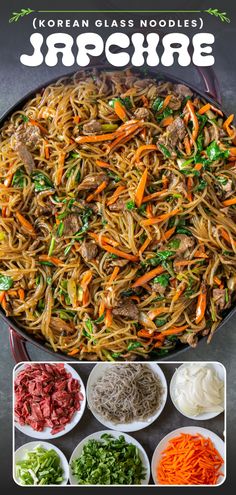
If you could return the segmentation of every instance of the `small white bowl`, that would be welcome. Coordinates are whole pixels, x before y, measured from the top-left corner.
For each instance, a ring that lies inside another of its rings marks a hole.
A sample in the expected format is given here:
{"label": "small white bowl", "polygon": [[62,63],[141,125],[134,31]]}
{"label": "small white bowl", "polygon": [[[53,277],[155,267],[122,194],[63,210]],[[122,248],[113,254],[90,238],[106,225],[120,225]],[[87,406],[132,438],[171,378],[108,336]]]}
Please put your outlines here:
{"label": "small white bowl", "polygon": [[[224,474],[223,476],[219,477],[219,481],[217,485],[212,486],[218,486],[222,484],[225,480],[225,471],[226,473],[225,464],[225,458],[226,460],[225,451],[225,444],[221,438],[213,432],[207,429],[195,426],[187,427],[179,428],[171,432],[164,437],[157,446],[155,450],[153,455],[151,464],[152,476],[155,484],[160,486],[158,480],[156,470],[157,472],[157,467],[162,457],[162,451],[166,448],[169,441],[173,438],[180,435],[182,433],[193,435],[198,434],[210,439],[213,442],[214,446],[224,460],[224,464],[221,470]],[[210,486],[208,485],[187,485],[190,486]],[[174,486],[188,486],[186,485],[171,485]],[[171,486],[169,485],[160,485],[163,486]]]}
{"label": "small white bowl", "polygon": [[[60,485],[53,484],[51,485],[42,485],[45,486],[58,486],[67,485],[69,476],[69,465],[67,460],[65,456],[61,450],[54,445],[48,442],[39,442],[34,441],[25,444],[20,447],[16,450],[14,454],[13,477],[15,483],[21,486],[31,486],[29,485],[22,485],[19,480],[16,473],[16,464],[18,461],[22,461],[27,453],[33,451],[34,448],[40,446],[48,450],[53,449],[57,453],[60,458],[61,462],[61,466],[63,470],[63,480]],[[38,486],[36,485],[30,485],[33,486]]]}
{"label": "small white bowl", "polygon": [[149,366],[151,369],[159,379],[162,385],[163,389],[163,393],[160,405],[154,414],[147,419],[142,421],[135,421],[128,423],[115,423],[111,421],[107,420],[95,410],[92,404],[92,389],[94,385],[100,377],[102,377],[104,373],[106,373],[109,368],[118,365],[115,363],[99,363],[94,366],[89,376],[86,389],[88,406],[94,416],[100,423],[108,428],[119,431],[128,432],[137,431],[142,429],[148,426],[154,422],[160,415],[163,410],[166,403],[167,397],[167,393],[168,389],[166,379],[164,374],[160,367],[155,363],[145,363],[145,366]]}
{"label": "small white bowl", "polygon": [[[81,404],[80,410],[75,412],[70,422],[66,424],[64,430],[61,431],[53,435],[51,433],[52,427],[45,427],[42,432],[34,430],[31,426],[26,424],[21,426],[16,419],[14,422],[14,426],[20,431],[26,435],[32,438],[40,439],[44,440],[49,439],[54,439],[63,436],[73,429],[77,425],[81,419],[84,413],[86,404],[86,392],[85,387],[81,378],[74,368],[66,363],[64,363],[65,370],[71,374],[73,378],[79,381],[80,385],[80,391],[84,397],[80,404]],[[14,381],[18,374],[24,369],[26,365],[24,364],[15,370],[14,377]],[[15,400],[13,402],[13,412],[14,410]]]}
{"label": "small white bowl", "polygon": [[[218,412],[210,412],[202,413],[196,416],[189,415],[181,410],[178,405],[175,398],[175,386],[177,374],[179,370],[183,368],[191,365],[191,363],[185,363],[178,367],[172,377],[169,390],[171,399],[173,404],[178,411],[184,416],[190,419],[200,421],[212,419],[222,413],[224,409],[224,401],[222,404],[223,410]],[[196,364],[205,365],[212,368],[216,372],[218,376],[224,383],[224,390],[225,388],[226,381],[225,376],[225,368],[220,363],[214,362],[210,363],[206,362],[201,362]],[[225,389],[224,392],[225,394]]]}
{"label": "small white bowl", "polygon": [[[148,457],[144,449],[138,441],[129,435],[125,433],[116,431],[105,430],[103,431],[96,432],[88,436],[79,443],[73,452],[70,459],[69,464],[69,480],[71,485],[78,486],[78,483],[76,478],[72,472],[71,464],[73,460],[78,458],[82,454],[83,448],[89,440],[100,440],[103,434],[109,434],[116,438],[119,438],[119,436],[124,436],[126,442],[134,445],[137,447],[143,466],[146,471],[145,479],[141,481],[141,485],[148,485],[150,477],[150,465]],[[97,485],[89,485],[92,486],[99,486]],[[114,484],[109,486],[115,486]],[[116,486],[122,486],[121,484]],[[131,486],[130,484],[126,486]]]}

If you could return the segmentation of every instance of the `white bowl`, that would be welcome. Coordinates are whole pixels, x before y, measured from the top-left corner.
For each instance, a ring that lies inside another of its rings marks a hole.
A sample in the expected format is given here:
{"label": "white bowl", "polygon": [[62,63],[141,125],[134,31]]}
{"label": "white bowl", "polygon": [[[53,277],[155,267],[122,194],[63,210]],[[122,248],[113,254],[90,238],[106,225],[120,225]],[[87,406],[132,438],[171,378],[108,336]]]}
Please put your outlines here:
{"label": "white bowl", "polygon": [[[122,435],[127,443],[135,445],[139,451],[139,453],[143,466],[146,471],[145,479],[141,481],[141,485],[148,485],[150,477],[150,465],[148,457],[144,449],[138,441],[129,435],[116,431],[104,430],[102,431],[96,432],[88,436],[79,443],[73,452],[70,459],[69,464],[69,480],[71,485],[78,485],[77,478],[72,474],[71,464],[73,460],[78,458],[82,454],[83,448],[89,440],[100,440],[103,434],[110,434],[114,437],[117,438]],[[97,484],[93,486],[98,486]],[[101,485],[104,486],[106,485]],[[115,485],[110,485],[113,486]]]}
{"label": "white bowl", "polygon": [[163,388],[163,393],[160,405],[154,414],[147,419],[142,421],[135,421],[128,423],[115,423],[111,421],[107,420],[95,410],[92,404],[92,387],[103,374],[111,367],[118,365],[115,363],[99,363],[94,366],[89,376],[86,389],[88,406],[96,419],[102,424],[108,428],[115,430],[126,432],[138,431],[148,426],[154,422],[159,416],[163,410],[167,399],[167,391],[168,389],[166,379],[164,374],[160,367],[155,363],[145,363],[145,366],[149,366],[154,373],[159,378]]}
{"label": "white bowl", "polygon": [[[201,427],[193,426],[187,427],[179,428],[171,432],[164,437],[157,446],[155,450],[153,455],[151,464],[152,476],[155,484],[159,486],[156,470],[162,456],[161,455],[163,451],[167,446],[168,442],[173,438],[180,435],[182,433],[194,435],[196,434],[200,434],[206,438],[208,438],[213,442],[214,446],[217,450],[224,460],[224,464],[221,470],[224,474],[224,476],[219,477],[219,482],[213,486],[218,486],[222,484],[225,480],[225,461],[226,457],[225,452],[225,444],[221,438],[210,430]],[[191,485],[194,486],[210,486],[208,485]],[[188,486],[186,485],[172,485],[175,486]],[[160,485],[163,486],[171,486],[169,485]]]}
{"label": "white bowl", "polygon": [[[16,419],[14,422],[15,427],[20,431],[30,437],[40,439],[52,439],[60,437],[64,435],[70,431],[78,424],[82,417],[85,410],[86,402],[86,394],[85,387],[81,378],[77,372],[71,366],[66,363],[64,363],[65,368],[67,372],[71,373],[72,377],[79,381],[80,385],[80,391],[83,395],[84,399],[80,402],[81,406],[80,410],[75,412],[70,422],[66,424],[64,430],[61,431],[53,435],[51,433],[52,427],[45,427],[43,431],[41,432],[35,430],[29,425],[20,425]],[[24,364],[15,370],[14,376],[14,380],[19,373],[19,372],[23,370],[26,365]],[[13,412],[14,410],[15,401],[13,399]],[[40,364],[39,362],[35,364]]]}
{"label": "white bowl", "polygon": [[[184,367],[191,366],[191,363],[185,363],[178,367],[172,377],[170,384],[170,388],[169,390],[171,399],[176,409],[184,416],[191,419],[199,421],[212,419],[222,413],[224,411],[214,412],[210,412],[202,413],[196,416],[189,415],[181,410],[178,405],[175,398],[175,386],[177,374],[180,369]],[[196,364],[206,365],[214,369],[219,377],[224,383],[224,393],[225,395],[226,377],[225,370],[224,366],[219,363],[215,362],[210,363],[206,362],[200,362]],[[224,401],[222,406],[224,409]]]}
{"label": "white bowl", "polygon": [[[29,485],[22,485],[19,480],[16,473],[16,463],[24,459],[27,452],[33,451],[33,449],[39,445],[47,450],[53,449],[59,455],[61,462],[61,466],[63,470],[63,482],[59,485],[54,484],[52,485],[42,485],[45,486],[56,486],[67,485],[69,476],[69,465],[67,460],[65,456],[61,450],[54,445],[48,442],[39,442],[34,441],[23,445],[16,450],[14,454],[13,474],[13,478],[16,483],[21,486],[31,486]],[[33,486],[38,486],[36,485],[30,485]]]}

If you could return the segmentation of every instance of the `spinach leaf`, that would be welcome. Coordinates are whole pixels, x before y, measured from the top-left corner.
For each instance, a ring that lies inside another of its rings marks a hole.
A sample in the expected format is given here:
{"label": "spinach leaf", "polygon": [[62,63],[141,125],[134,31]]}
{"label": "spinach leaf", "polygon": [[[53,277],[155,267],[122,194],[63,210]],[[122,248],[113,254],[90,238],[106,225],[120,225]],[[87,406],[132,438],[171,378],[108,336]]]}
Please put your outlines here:
{"label": "spinach leaf", "polygon": [[153,279],[153,282],[161,285],[161,286],[166,288],[169,284],[170,275],[164,274],[158,276]]}
{"label": "spinach leaf", "polygon": [[190,230],[184,227],[177,227],[176,229],[176,233],[181,234],[185,234],[189,236],[193,235],[192,234]]}
{"label": "spinach leaf", "polygon": [[142,347],[143,347],[141,343],[142,342],[135,342],[131,341],[128,345],[127,347],[127,351],[131,351],[137,348]]}
{"label": "spinach leaf", "polygon": [[12,286],[13,284],[13,279],[11,277],[1,274],[0,275],[0,290],[3,291],[9,290]]}
{"label": "spinach leaf", "polygon": [[225,159],[229,157],[230,151],[228,150],[221,150],[216,141],[212,141],[208,147],[207,146],[206,152],[211,162],[212,161],[218,160],[222,159]]}
{"label": "spinach leaf", "polygon": [[22,189],[24,186],[25,181],[24,174],[23,170],[20,168],[18,168],[14,174],[13,177],[12,182],[12,186],[14,187],[18,187]]}
{"label": "spinach leaf", "polygon": [[158,142],[158,146],[160,150],[163,154],[164,156],[168,158],[171,157],[171,154],[169,150],[163,145],[159,143]]}
{"label": "spinach leaf", "polygon": [[157,327],[160,327],[166,324],[167,319],[165,318],[156,318],[154,321]]}
{"label": "spinach leaf", "polygon": [[109,101],[109,107],[110,105],[113,109],[114,107],[115,101],[119,101],[127,110],[130,110],[132,108],[132,104],[130,98],[128,97],[123,98],[119,97],[115,98],[113,98],[113,99]]}
{"label": "spinach leaf", "polygon": [[126,208],[129,210],[131,210],[135,208],[135,202],[131,200],[132,201],[128,201],[126,204]]}
{"label": "spinach leaf", "polygon": [[52,182],[51,181],[43,172],[39,171],[34,171],[36,172],[33,172],[31,177],[35,187],[35,191],[38,192],[40,192],[49,189],[53,189],[54,187]]}
{"label": "spinach leaf", "polygon": [[180,245],[181,241],[180,239],[171,239],[173,240],[169,241],[168,246],[169,247],[173,249],[178,249]]}
{"label": "spinach leaf", "polygon": [[204,190],[207,186],[207,182],[205,180],[201,179],[200,179],[199,183],[194,189],[194,191],[200,191]]}
{"label": "spinach leaf", "polygon": [[164,100],[161,98],[159,97],[155,99],[152,106],[152,110],[155,112],[158,112],[163,106]]}

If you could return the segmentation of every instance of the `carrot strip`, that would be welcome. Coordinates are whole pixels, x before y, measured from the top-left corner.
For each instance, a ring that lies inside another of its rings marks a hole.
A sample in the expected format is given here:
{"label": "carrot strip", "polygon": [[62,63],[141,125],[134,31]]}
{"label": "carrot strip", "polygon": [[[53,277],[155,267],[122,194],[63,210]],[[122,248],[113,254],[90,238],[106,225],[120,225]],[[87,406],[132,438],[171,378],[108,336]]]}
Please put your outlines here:
{"label": "carrot strip", "polygon": [[174,120],[173,116],[167,116],[169,117],[165,117],[161,122],[161,126],[164,127],[166,127],[171,124],[172,124],[172,123]]}
{"label": "carrot strip", "polygon": [[158,191],[156,192],[148,195],[144,197],[143,198],[142,202],[145,203],[145,202],[150,201],[160,196],[166,192],[167,192],[167,189],[162,189],[164,190]]}
{"label": "carrot strip", "polygon": [[147,151],[147,152],[151,152],[152,151],[157,150],[157,146],[154,144],[149,144],[147,145],[143,145],[138,148],[134,156],[134,161],[138,162],[139,161],[142,154]]}
{"label": "carrot strip", "polygon": [[36,233],[33,226],[31,224],[21,213],[17,212],[16,211],[16,216],[18,220],[25,229],[26,230],[32,235],[36,235]]}
{"label": "carrot strip", "polygon": [[107,251],[118,256],[119,257],[127,259],[130,261],[134,261],[135,262],[139,260],[139,257],[122,251],[115,248],[107,244],[102,244],[102,248]]}
{"label": "carrot strip", "polygon": [[39,258],[40,261],[47,261],[53,263],[54,265],[58,265],[58,266],[63,264],[63,262],[58,258],[47,255],[40,255]]}
{"label": "carrot strip", "polygon": [[30,118],[29,120],[29,124],[32,125],[36,126],[43,132],[41,133],[47,134],[48,132],[48,130],[42,125],[37,121],[35,120]]}
{"label": "carrot strip", "polygon": [[185,290],[185,287],[187,286],[183,285],[182,288],[178,289],[175,293],[172,299],[172,302],[176,302],[180,297]]}
{"label": "carrot strip", "polygon": [[203,282],[202,286],[201,284],[200,293],[198,297],[196,312],[196,324],[200,323],[204,317],[206,309],[206,300],[207,292],[205,284]]}
{"label": "carrot strip", "polygon": [[1,302],[2,308],[6,311],[7,306],[6,295],[4,292],[4,297],[3,297]]}
{"label": "carrot strip", "polygon": [[97,195],[104,190],[107,186],[107,181],[103,181],[95,190],[94,192],[89,195],[86,199],[86,202],[90,202],[94,200]]}
{"label": "carrot strip", "polygon": [[231,198],[227,200],[223,201],[223,203],[222,203],[225,207],[230,206],[236,204],[236,197],[232,198]]}
{"label": "carrot strip", "polygon": [[219,286],[223,285],[222,284],[221,280],[216,276],[214,276],[213,279],[214,283]]}
{"label": "carrot strip", "polygon": [[19,288],[21,289],[18,289],[18,294],[21,301],[23,301],[25,298],[25,292],[23,288]]}
{"label": "carrot strip", "polygon": [[117,188],[112,195],[107,201],[107,206],[109,206],[115,203],[119,197],[120,193],[127,188],[123,185],[118,186]]}
{"label": "carrot strip", "polygon": [[153,216],[153,212],[152,205],[149,203],[146,208],[146,214],[148,218],[152,218]]}
{"label": "carrot strip", "polygon": [[155,277],[155,276],[160,274],[164,272],[165,270],[162,266],[158,266],[137,279],[132,286],[133,288],[138,287],[145,284]]}
{"label": "carrot strip", "polygon": [[104,301],[101,301],[99,308],[99,317],[101,317],[105,312],[105,305]]}
{"label": "carrot strip", "polygon": [[59,164],[58,168],[56,172],[56,176],[55,181],[57,186],[59,186],[61,184],[63,175],[65,159],[66,154],[61,152],[59,160]]}
{"label": "carrot strip", "polygon": [[198,110],[198,114],[202,115],[211,109],[211,105],[208,103],[207,103]]}
{"label": "carrot strip", "polygon": [[186,106],[189,112],[193,125],[192,138],[193,142],[195,142],[197,138],[199,130],[199,125],[198,121],[193,104],[191,101],[192,100],[188,100],[186,104]]}
{"label": "carrot strip", "polygon": [[18,294],[17,290],[13,289],[9,289],[11,290],[7,290],[7,295],[13,296],[14,297],[18,295]]}
{"label": "carrot strip", "polygon": [[0,291],[0,304],[2,304],[3,299],[4,301],[5,295],[5,291]]}
{"label": "carrot strip", "polygon": [[135,196],[135,200],[137,207],[140,207],[142,203],[147,180],[148,174],[148,169],[146,168],[143,173],[138,184]]}
{"label": "carrot strip", "polygon": [[81,117],[78,115],[77,115],[73,117],[73,120],[75,124],[79,124],[80,120],[81,122]]}
{"label": "carrot strip", "polygon": [[104,241],[107,244],[109,244],[115,247],[119,245],[120,244],[116,241],[105,236],[104,235],[100,236],[98,234],[91,232],[89,232],[89,236],[95,239],[98,243],[102,244]]}
{"label": "carrot strip", "polygon": [[152,336],[152,331],[147,330],[143,329],[142,329],[138,331],[137,334],[140,337],[147,338],[151,338]]}
{"label": "carrot strip", "polygon": [[112,310],[108,308],[109,309],[106,309],[105,321],[105,325],[106,327],[110,327],[112,324],[113,319],[112,316]]}
{"label": "carrot strip", "polygon": [[170,101],[172,97],[172,95],[170,94],[166,96],[164,100],[163,104],[161,108],[161,112],[168,106]]}
{"label": "carrot strip", "polygon": [[195,260],[188,260],[176,261],[175,264],[176,267],[186,266],[192,264],[196,263],[200,260],[197,259]]}
{"label": "carrot strip", "polygon": [[150,244],[151,240],[150,238],[147,238],[142,245],[139,250],[139,256],[141,256],[144,251],[145,251],[149,244]]}
{"label": "carrot strip", "polygon": [[83,290],[85,290],[91,281],[93,276],[93,274],[92,270],[89,270],[85,272],[80,283],[80,287],[81,286]]}
{"label": "carrot strip", "polygon": [[7,207],[5,206],[2,207],[2,213],[1,211],[2,215],[2,218],[6,218],[7,214]]}
{"label": "carrot strip", "polygon": [[192,191],[193,184],[193,180],[192,177],[188,177],[187,182],[187,199],[191,202],[193,200],[193,196],[191,191]]}
{"label": "carrot strip", "polygon": [[160,339],[164,337],[163,336],[173,335],[181,333],[189,327],[189,326],[190,325],[186,324],[182,326],[173,326],[166,330],[161,332],[158,336],[158,340],[160,337]]}
{"label": "carrot strip", "polygon": [[79,136],[75,141],[80,144],[84,144],[87,143],[109,141],[115,139],[124,133],[124,136],[127,136],[132,132],[140,127],[142,127],[142,122],[135,119],[133,119],[120,126],[117,130],[112,133],[109,133],[97,135]]}
{"label": "carrot strip", "polygon": [[114,110],[118,117],[123,121],[127,121],[128,117],[124,107],[119,101],[120,100],[115,100],[114,105]]}
{"label": "carrot strip", "polygon": [[50,156],[49,145],[48,141],[45,140],[45,156],[46,160],[49,160]]}
{"label": "carrot strip", "polygon": [[166,220],[171,217],[176,215],[177,214],[182,210],[179,209],[174,209],[176,210],[172,210],[172,211],[165,214],[163,214],[157,217],[155,217],[148,219],[142,221],[141,224],[144,226],[153,225],[157,223],[159,223]]}
{"label": "carrot strip", "polygon": [[96,165],[97,165],[102,168],[108,168],[108,169],[110,168],[110,164],[109,164],[106,162],[100,160],[96,160]]}
{"label": "carrot strip", "polygon": [[197,163],[194,167],[194,169],[200,171],[202,169],[203,165],[202,163]]}
{"label": "carrot strip", "polygon": [[230,137],[234,134],[234,130],[230,128],[230,124],[233,122],[234,118],[234,114],[231,114],[225,121],[223,124],[223,128],[227,133]]}
{"label": "carrot strip", "polygon": [[73,356],[79,353],[79,349],[77,348],[73,349],[72,351],[68,352],[69,357],[70,356]]}
{"label": "carrot strip", "polygon": [[115,266],[108,282],[108,284],[111,284],[116,278],[120,270],[121,269],[117,266]]}
{"label": "carrot strip", "polygon": [[160,342],[156,342],[154,345],[154,348],[157,348],[162,347],[163,343],[162,341],[158,341]]}
{"label": "carrot strip", "polygon": [[221,234],[224,239],[228,242],[234,245],[235,246],[236,246],[236,242],[233,238],[232,241],[228,233],[228,232],[223,229],[221,229]]}
{"label": "carrot strip", "polygon": [[174,233],[176,229],[175,225],[174,227],[171,228],[165,232],[163,234],[161,238],[161,240],[168,240]]}
{"label": "carrot strip", "polygon": [[169,309],[165,307],[157,307],[159,308],[155,308],[155,309],[148,312],[148,317],[152,320],[161,314],[166,313],[170,312],[169,311]]}
{"label": "carrot strip", "polygon": [[191,148],[190,141],[188,135],[184,138],[183,144],[184,143],[186,154],[189,156],[191,153]]}

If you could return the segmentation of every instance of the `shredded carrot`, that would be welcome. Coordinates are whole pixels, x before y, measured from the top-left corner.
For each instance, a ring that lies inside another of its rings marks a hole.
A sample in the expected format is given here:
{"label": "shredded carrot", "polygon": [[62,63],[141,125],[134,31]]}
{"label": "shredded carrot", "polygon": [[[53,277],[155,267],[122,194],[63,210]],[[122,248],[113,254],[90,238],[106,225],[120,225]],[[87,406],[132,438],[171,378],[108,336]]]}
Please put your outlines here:
{"label": "shredded carrot", "polygon": [[119,197],[121,192],[127,188],[123,185],[119,185],[112,195],[107,201],[107,206],[109,206],[115,203]]}
{"label": "shredded carrot", "polygon": [[6,218],[7,214],[7,207],[5,206],[2,207],[2,213],[1,211],[2,215],[2,218]]}
{"label": "shredded carrot", "polygon": [[135,124],[135,125],[129,127],[121,133],[119,133],[118,132],[117,137],[109,147],[108,150],[109,153],[114,150],[117,145],[125,144],[127,142],[137,133],[140,132],[140,126],[139,124]]}
{"label": "shredded carrot", "polygon": [[109,164],[106,162],[100,160],[96,160],[96,165],[97,165],[102,168],[108,168],[108,169],[110,168],[110,164]]}
{"label": "shredded carrot", "polygon": [[119,101],[120,100],[115,100],[114,105],[114,110],[117,115],[123,122],[127,121],[128,117],[126,111],[124,107]]}
{"label": "shredded carrot", "polygon": [[167,190],[169,182],[169,181],[168,177],[164,174],[163,173],[162,178],[163,192]]}
{"label": "shredded carrot", "polygon": [[2,304],[3,299],[4,301],[5,295],[5,291],[0,291],[0,304]]}
{"label": "shredded carrot", "polygon": [[139,257],[122,251],[115,248],[107,244],[102,244],[102,248],[107,251],[118,256],[119,257],[127,259],[130,261],[134,261],[135,262],[139,260]]}
{"label": "shredded carrot", "polygon": [[112,133],[109,133],[97,135],[93,135],[79,136],[75,141],[80,144],[96,142],[110,141],[119,137],[122,135],[125,137],[127,136],[135,130],[143,126],[142,122],[135,119],[133,119],[120,126],[117,130]]}
{"label": "shredded carrot", "polygon": [[199,109],[198,112],[199,115],[202,115],[211,109],[211,105],[208,103],[206,104]]}
{"label": "shredded carrot", "polygon": [[163,341],[161,341],[163,340],[159,341],[154,344],[154,348],[158,348],[163,346]]}
{"label": "shredded carrot", "polygon": [[214,283],[219,286],[223,285],[222,284],[221,280],[216,276],[214,276],[213,279]]}
{"label": "shredded carrot", "polygon": [[229,236],[228,232],[223,229],[221,229],[221,234],[224,239],[228,242],[235,246],[236,246],[236,241]]}
{"label": "shredded carrot", "polygon": [[59,186],[61,184],[63,175],[65,159],[66,154],[65,153],[61,153],[59,158],[59,162],[57,171],[56,172],[56,176],[55,181],[57,186]]}
{"label": "shredded carrot", "polygon": [[149,244],[150,244],[151,240],[150,238],[146,238],[146,239],[142,245],[139,250],[139,256],[141,256],[144,251],[145,251]]}
{"label": "shredded carrot", "polygon": [[223,203],[222,203],[225,207],[236,204],[236,197],[232,198],[231,198],[227,200],[223,201]]}
{"label": "shredded carrot", "polygon": [[168,240],[174,233],[176,229],[176,226],[175,226],[171,228],[165,232],[163,234],[161,238],[161,240]]}
{"label": "shredded carrot", "polygon": [[234,158],[235,160],[236,158],[236,147],[231,147],[229,148],[230,154],[230,156]]}
{"label": "shredded carrot", "polygon": [[58,258],[47,255],[40,255],[39,258],[40,261],[47,261],[53,263],[54,265],[58,265],[58,266],[63,264],[63,262]]}
{"label": "shredded carrot", "polygon": [[140,337],[146,338],[150,338],[152,337],[152,333],[151,329],[150,331],[148,330],[142,329],[138,331],[137,334]]}
{"label": "shredded carrot", "polygon": [[46,160],[49,160],[50,156],[49,144],[48,141],[45,140],[45,156]]}
{"label": "shredded carrot", "polygon": [[193,142],[195,142],[197,138],[199,130],[199,125],[198,121],[193,104],[191,101],[192,100],[188,100],[186,104],[186,106],[189,112],[191,120],[193,124],[192,139]]}
{"label": "shredded carrot", "polygon": [[188,135],[186,135],[183,142],[185,147],[186,154],[189,156],[191,153],[191,148],[190,141]]}
{"label": "shredded carrot", "polygon": [[140,160],[142,154],[146,152],[150,152],[156,150],[157,150],[157,146],[154,144],[146,144],[148,145],[143,145],[138,148],[134,156],[134,161],[137,162]]}
{"label": "shredded carrot", "polygon": [[202,163],[197,163],[194,167],[195,170],[200,171],[202,169],[203,165]]}
{"label": "shredded carrot", "polygon": [[166,127],[170,125],[174,120],[173,116],[170,115],[170,116],[165,117],[161,122],[161,126],[164,127]]}
{"label": "shredded carrot", "polygon": [[161,314],[166,313],[170,312],[169,311],[169,309],[165,307],[157,307],[159,308],[155,308],[155,309],[148,312],[148,318],[150,318],[152,320]]}
{"label": "shredded carrot", "polygon": [[153,225],[157,223],[159,223],[166,220],[171,217],[174,216],[180,212],[180,209],[175,209],[170,212],[163,214],[157,217],[153,217],[149,219],[144,220],[140,223],[144,226]]}
{"label": "shredded carrot", "polygon": [[104,301],[101,301],[100,305],[99,306],[99,317],[101,317],[105,312],[105,305]]}
{"label": "shredded carrot", "polygon": [[157,479],[159,485],[216,485],[219,479],[222,474],[221,469],[224,463],[223,459],[210,439],[198,434],[181,433],[181,434],[170,439],[160,455],[160,459],[156,468]]}
{"label": "shredded carrot", "polygon": [[83,291],[82,301],[82,305],[85,306],[87,303],[88,305],[90,294],[87,286]]}
{"label": "shredded carrot", "polygon": [[160,196],[166,192],[167,192],[167,189],[162,189],[164,190],[158,191],[156,192],[143,197],[143,198],[142,202],[144,203],[148,201],[150,201]]}
{"label": "shredded carrot", "polygon": [[138,184],[135,196],[135,200],[137,207],[140,207],[142,203],[147,180],[148,174],[148,169],[146,168],[143,173]]}
{"label": "shredded carrot", "polygon": [[94,200],[98,194],[104,190],[107,186],[107,181],[103,181],[95,190],[94,192],[89,195],[86,199],[86,202],[90,202]]}
{"label": "shredded carrot", "polygon": [[120,270],[121,269],[117,266],[115,266],[108,282],[108,284],[111,284],[116,278]]}
{"label": "shredded carrot", "polygon": [[77,115],[73,117],[73,120],[75,124],[79,124],[80,120],[81,122],[81,117],[78,115]]}
{"label": "shredded carrot", "polygon": [[231,114],[225,121],[223,124],[223,128],[227,133],[230,137],[235,133],[233,129],[231,127],[230,129],[230,124],[233,122],[234,118],[234,114]]}
{"label": "shredded carrot", "polygon": [[155,276],[160,274],[164,272],[166,270],[161,266],[159,266],[157,267],[138,278],[132,286],[133,287],[137,287],[141,286],[145,284],[155,277]]}
{"label": "shredded carrot", "polygon": [[91,281],[92,280],[93,274],[92,270],[87,270],[84,274],[80,283],[80,287],[81,286],[83,290],[85,290]]}
{"label": "shredded carrot", "polygon": [[36,233],[33,226],[31,224],[21,213],[17,212],[16,211],[16,216],[18,220],[25,229],[26,230],[32,235],[36,235]]}
{"label": "shredded carrot", "polygon": [[1,303],[2,307],[6,312],[7,304],[6,295],[4,292],[4,298],[3,296]]}
{"label": "shredded carrot", "polygon": [[109,244],[115,247],[119,245],[119,243],[118,242],[103,235],[99,235],[95,233],[91,232],[89,232],[89,236],[95,239],[98,243],[102,244],[104,243]]}
{"label": "shredded carrot", "polygon": [[172,302],[176,302],[180,297],[185,290],[185,286],[186,287],[184,283],[182,286],[182,287],[175,291],[175,293],[172,299]]}
{"label": "shredded carrot", "polygon": [[140,298],[138,296],[134,295],[129,298],[132,300],[133,300],[137,301],[138,305],[140,302]]}
{"label": "shredded carrot", "polygon": [[147,128],[146,127],[144,128],[143,129],[140,133],[140,135],[144,142],[145,141],[146,143],[147,132]]}
{"label": "shredded carrot", "polygon": [[18,293],[17,290],[13,289],[11,289],[7,291],[7,295],[9,295],[15,297],[19,294]]}
{"label": "shredded carrot", "polygon": [[171,335],[173,335],[181,333],[189,327],[189,326],[187,323],[186,325],[180,326],[173,326],[166,330],[161,332],[158,336],[158,337],[156,338],[161,339],[166,336]]}
{"label": "shredded carrot", "polygon": [[23,288],[19,288],[21,289],[18,289],[18,294],[21,301],[23,301],[25,298],[25,292]]}
{"label": "shredded carrot", "polygon": [[108,308],[107,310],[106,308],[105,321],[105,325],[106,327],[110,327],[112,324],[113,319],[112,316],[112,310]]}
{"label": "shredded carrot", "polygon": [[201,285],[200,292],[198,298],[196,312],[196,324],[200,323],[204,317],[206,309],[207,296],[207,292],[205,284],[204,283]]}
{"label": "shredded carrot", "polygon": [[194,257],[207,259],[209,256],[204,252],[201,250],[199,249],[195,251],[194,256]]}
{"label": "shredded carrot", "polygon": [[166,96],[164,100],[163,104],[161,108],[161,112],[168,106],[170,101],[172,97],[172,95],[170,94]]}
{"label": "shredded carrot", "polygon": [[148,218],[152,218],[153,216],[153,209],[151,204],[149,203],[146,208],[146,214]]}
{"label": "shredded carrot", "polygon": [[193,179],[192,177],[188,177],[187,182],[187,198],[190,203],[193,199],[192,191],[193,185]]}
{"label": "shredded carrot", "polygon": [[68,352],[69,357],[70,356],[73,356],[79,353],[79,349],[77,348],[73,349],[72,351]]}
{"label": "shredded carrot", "polygon": [[176,267],[186,266],[192,264],[196,263],[201,260],[197,259],[195,260],[186,260],[176,261],[175,264]]}
{"label": "shredded carrot", "polygon": [[41,133],[47,134],[48,132],[48,130],[42,125],[37,121],[35,120],[30,118],[29,120],[29,124],[32,125],[36,126],[43,132]]}

